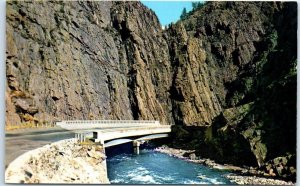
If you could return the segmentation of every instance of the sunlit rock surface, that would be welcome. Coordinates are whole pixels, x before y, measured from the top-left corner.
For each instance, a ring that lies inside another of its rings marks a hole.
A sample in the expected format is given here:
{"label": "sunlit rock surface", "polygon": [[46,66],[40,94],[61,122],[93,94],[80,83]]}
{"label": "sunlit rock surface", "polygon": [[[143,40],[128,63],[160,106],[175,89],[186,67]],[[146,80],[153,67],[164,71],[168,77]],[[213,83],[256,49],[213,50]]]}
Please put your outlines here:
{"label": "sunlit rock surface", "polygon": [[64,140],[27,152],[20,156],[9,165],[5,172],[5,183],[32,183],[30,184],[39,183],[74,183],[89,184],[109,183],[107,176],[106,164],[105,161],[106,157],[102,149],[95,146],[79,145],[76,139],[70,139],[68,140]]}

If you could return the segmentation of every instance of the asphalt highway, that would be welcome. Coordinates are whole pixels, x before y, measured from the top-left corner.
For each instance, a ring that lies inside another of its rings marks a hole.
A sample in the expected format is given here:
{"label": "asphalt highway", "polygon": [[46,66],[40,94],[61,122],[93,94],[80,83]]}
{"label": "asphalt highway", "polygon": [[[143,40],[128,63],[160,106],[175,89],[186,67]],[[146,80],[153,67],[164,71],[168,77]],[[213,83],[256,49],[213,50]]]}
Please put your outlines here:
{"label": "asphalt highway", "polygon": [[43,146],[51,143],[57,141],[65,139],[72,138],[75,136],[73,132],[74,131],[70,131],[57,127],[53,127],[55,128],[50,128],[30,129],[26,129],[10,131],[6,131],[5,144],[6,148],[5,149],[5,169],[8,165],[8,164],[22,154],[26,152]]}

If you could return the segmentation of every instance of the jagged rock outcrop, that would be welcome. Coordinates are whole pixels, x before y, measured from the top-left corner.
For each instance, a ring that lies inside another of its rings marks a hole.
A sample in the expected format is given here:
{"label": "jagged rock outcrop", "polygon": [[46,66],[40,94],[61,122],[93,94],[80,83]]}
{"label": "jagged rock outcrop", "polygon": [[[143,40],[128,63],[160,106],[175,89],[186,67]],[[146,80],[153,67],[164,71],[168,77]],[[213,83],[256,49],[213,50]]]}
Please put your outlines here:
{"label": "jagged rock outcrop", "polygon": [[[295,3],[277,2],[209,2],[192,12],[185,18],[163,30],[155,14],[139,2],[70,2],[24,2],[12,1],[7,3],[7,56],[6,125],[13,125],[25,122],[48,122],[65,119],[155,119],[164,124],[176,124],[174,131],[178,131],[174,139],[187,147],[184,143],[188,143],[195,148],[201,149],[201,155],[216,159],[220,161],[266,167],[265,163],[277,158],[294,156],[296,152],[296,91],[297,7]],[[288,164],[291,171],[296,166]]]}
{"label": "jagged rock outcrop", "polygon": [[164,124],[170,124],[172,118],[170,114],[171,108],[169,103],[170,101],[168,90],[171,83],[171,78],[170,74],[171,68],[169,61],[168,45],[166,41],[163,37],[163,33],[157,18],[153,12],[149,11],[146,7],[139,3],[119,2],[112,9],[112,22],[113,26],[121,35],[121,43],[124,43],[124,50],[121,51],[122,55],[127,54],[126,64],[128,81],[127,80],[129,90],[128,92],[133,118],[138,119],[158,119]]}

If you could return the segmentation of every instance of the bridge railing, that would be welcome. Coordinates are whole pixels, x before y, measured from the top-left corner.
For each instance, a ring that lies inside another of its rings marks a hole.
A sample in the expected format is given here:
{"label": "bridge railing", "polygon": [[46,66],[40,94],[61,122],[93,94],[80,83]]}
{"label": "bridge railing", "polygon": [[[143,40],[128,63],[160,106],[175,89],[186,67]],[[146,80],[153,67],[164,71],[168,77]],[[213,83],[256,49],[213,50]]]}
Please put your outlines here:
{"label": "bridge railing", "polygon": [[119,123],[128,124],[158,124],[159,126],[159,121],[151,120],[64,120],[57,123],[72,124],[121,124]]}
{"label": "bridge railing", "polygon": [[156,126],[160,125],[159,121],[151,120],[66,120],[55,123],[57,124],[57,125],[62,127],[63,128],[71,129],[97,128],[113,127],[140,126]]}

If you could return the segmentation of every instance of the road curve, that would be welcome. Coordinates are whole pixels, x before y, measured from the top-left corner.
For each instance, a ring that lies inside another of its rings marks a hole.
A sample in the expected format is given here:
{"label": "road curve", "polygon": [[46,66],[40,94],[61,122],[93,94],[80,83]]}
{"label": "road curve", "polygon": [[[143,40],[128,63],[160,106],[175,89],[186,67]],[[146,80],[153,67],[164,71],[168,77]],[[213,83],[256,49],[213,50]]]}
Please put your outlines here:
{"label": "road curve", "polygon": [[61,128],[59,127],[53,127],[55,128],[51,128],[29,129],[23,129],[12,131],[6,131],[5,138],[5,169],[8,165],[8,164],[22,154],[26,152],[43,146],[51,143],[57,141],[74,137],[74,135],[73,131],[69,131]]}
{"label": "road curve", "polygon": [[[5,138],[5,168],[15,159],[19,156],[26,152],[43,146],[57,141],[65,139],[74,138],[76,129],[72,130],[68,130],[57,126],[52,128],[43,128],[23,129],[10,131],[6,131]],[[114,127],[107,127],[103,128],[99,127],[100,128],[86,129],[82,129],[77,131],[89,133],[91,136],[93,131],[100,130],[104,132],[108,132],[117,129]],[[131,126],[123,127],[118,129],[128,130],[135,127]]]}

